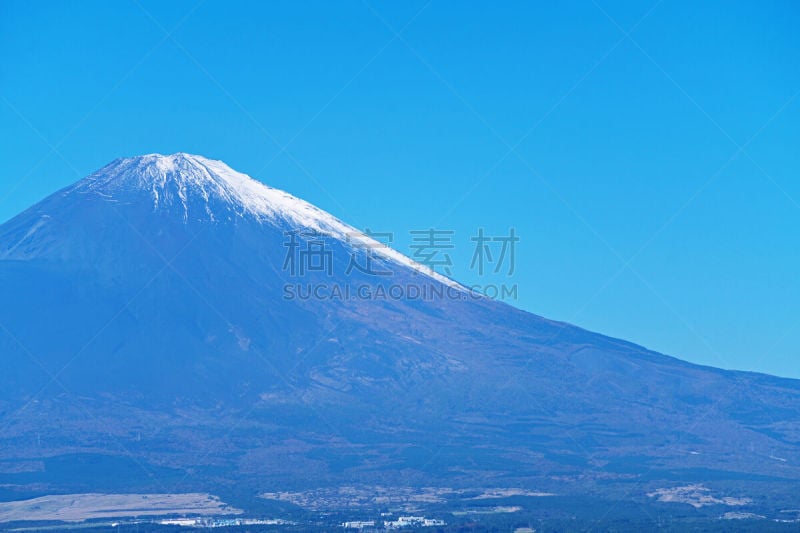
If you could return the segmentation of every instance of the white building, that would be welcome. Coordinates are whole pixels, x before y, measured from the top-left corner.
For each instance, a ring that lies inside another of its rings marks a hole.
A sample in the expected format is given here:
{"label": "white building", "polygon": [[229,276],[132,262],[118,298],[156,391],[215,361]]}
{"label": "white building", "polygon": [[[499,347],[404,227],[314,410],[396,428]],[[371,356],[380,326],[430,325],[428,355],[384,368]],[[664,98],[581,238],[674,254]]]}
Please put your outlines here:
{"label": "white building", "polygon": [[358,529],[362,529],[366,527],[372,527],[376,525],[374,520],[369,521],[348,521],[341,524],[342,528]]}
{"label": "white building", "polygon": [[385,527],[389,529],[397,529],[405,527],[423,527],[442,526],[447,524],[444,520],[434,519],[430,519],[420,516],[400,516],[397,520],[384,522]]}

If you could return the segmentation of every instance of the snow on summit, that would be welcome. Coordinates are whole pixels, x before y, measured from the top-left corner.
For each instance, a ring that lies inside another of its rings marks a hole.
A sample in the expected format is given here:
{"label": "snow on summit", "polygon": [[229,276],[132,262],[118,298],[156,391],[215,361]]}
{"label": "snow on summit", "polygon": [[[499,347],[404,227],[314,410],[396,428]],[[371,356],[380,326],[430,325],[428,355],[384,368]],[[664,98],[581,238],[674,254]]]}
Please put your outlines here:
{"label": "snow on summit", "polygon": [[223,162],[185,153],[178,153],[170,155],[152,154],[116,160],[76,184],[68,193],[95,194],[114,202],[142,202],[142,195],[146,194],[154,212],[161,210],[177,211],[185,222],[196,220],[220,221],[237,217],[249,217],[288,229],[308,229],[331,236],[347,244],[355,242],[367,246],[379,256],[424,274],[455,288],[463,288],[460,284],[423,266],[397,251],[372,239],[358,230],[344,223],[332,215],[284,191],[267,186],[245,174],[235,171]]}
{"label": "snow on summit", "polygon": [[151,195],[154,209],[179,204],[183,207],[186,218],[203,215],[191,212],[193,200],[200,198],[205,201],[204,210],[206,215],[213,220],[218,214],[213,208],[222,206],[232,209],[238,214],[270,219],[282,218],[302,226],[338,235],[348,228],[334,217],[308,203],[280,190],[269,187],[246,175],[233,170],[223,162],[183,153],[170,155],[151,154],[130,158],[118,159],[90,176],[79,185],[79,191],[92,192],[117,199],[124,198],[127,193],[145,190]]}

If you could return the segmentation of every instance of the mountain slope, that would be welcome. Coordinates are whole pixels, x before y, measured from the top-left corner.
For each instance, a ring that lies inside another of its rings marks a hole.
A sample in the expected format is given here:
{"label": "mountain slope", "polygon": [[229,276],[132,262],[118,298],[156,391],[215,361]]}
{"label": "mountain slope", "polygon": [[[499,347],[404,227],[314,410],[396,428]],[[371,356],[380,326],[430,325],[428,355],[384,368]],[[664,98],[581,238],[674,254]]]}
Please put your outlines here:
{"label": "mountain slope", "polygon": [[[0,314],[0,459],[3,482],[21,491],[44,485],[54,492],[109,489],[209,491],[234,487],[249,493],[358,484],[362,485],[469,487],[523,486],[577,494],[618,490],[639,497],[666,481],[759,480],[784,491],[800,478],[800,382],[767,376],[702,367],[475,296],[456,283],[423,268],[309,204],[203,157],[180,154],[120,159],[36,205],[0,227],[0,289],[5,298]],[[292,273],[285,257],[323,239],[332,269]],[[361,287],[371,296],[392,286],[423,288],[428,298],[329,298],[332,288]],[[392,276],[378,276],[348,268],[352,254]],[[327,287],[322,299],[297,297],[307,287]],[[103,477],[99,471],[126,472],[125,479]]]}

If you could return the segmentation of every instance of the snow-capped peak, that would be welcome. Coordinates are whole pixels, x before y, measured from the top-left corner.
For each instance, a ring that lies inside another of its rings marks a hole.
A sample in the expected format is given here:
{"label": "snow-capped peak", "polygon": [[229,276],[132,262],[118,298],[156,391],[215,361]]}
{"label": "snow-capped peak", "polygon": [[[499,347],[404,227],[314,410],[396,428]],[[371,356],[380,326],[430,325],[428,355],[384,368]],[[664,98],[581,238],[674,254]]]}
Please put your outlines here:
{"label": "snow-capped peak", "polygon": [[429,276],[452,287],[463,288],[460,284],[427,268],[388,246],[378,242],[326,212],[284,191],[267,186],[245,174],[236,171],[221,161],[184,153],[170,155],[152,154],[115,160],[77,184],[73,190],[79,193],[96,194],[117,202],[140,201],[143,193],[148,195],[155,211],[162,209],[177,209],[185,221],[200,219],[214,221],[227,217],[251,217],[266,223],[283,223],[294,229],[309,229],[334,237],[345,243],[358,243],[362,246],[367,246],[379,256]]}
{"label": "snow-capped peak", "polygon": [[[213,210],[221,206],[241,216],[250,215],[259,218],[283,218],[301,225],[324,231],[335,230],[338,222],[334,217],[287,193],[267,186],[262,183],[232,169],[222,162],[184,153],[169,155],[151,154],[130,158],[118,159],[87,178],[78,189],[122,200],[129,194],[144,191],[151,196],[154,209],[178,205],[182,207],[186,218],[207,216],[212,219],[219,214]],[[204,199],[198,204],[192,202],[199,198]],[[196,212],[200,206],[203,212]]]}

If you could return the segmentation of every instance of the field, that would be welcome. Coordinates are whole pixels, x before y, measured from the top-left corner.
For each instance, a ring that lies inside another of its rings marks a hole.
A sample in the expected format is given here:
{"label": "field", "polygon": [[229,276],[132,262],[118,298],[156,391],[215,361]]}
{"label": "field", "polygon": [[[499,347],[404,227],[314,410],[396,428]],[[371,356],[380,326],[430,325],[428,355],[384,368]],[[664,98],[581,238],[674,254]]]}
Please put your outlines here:
{"label": "field", "polygon": [[50,495],[27,500],[0,503],[0,523],[18,521],[43,521],[56,520],[65,522],[109,518],[190,514],[197,515],[232,515],[241,514],[241,510],[229,506],[214,496],[204,493],[168,494],[88,494]]}

